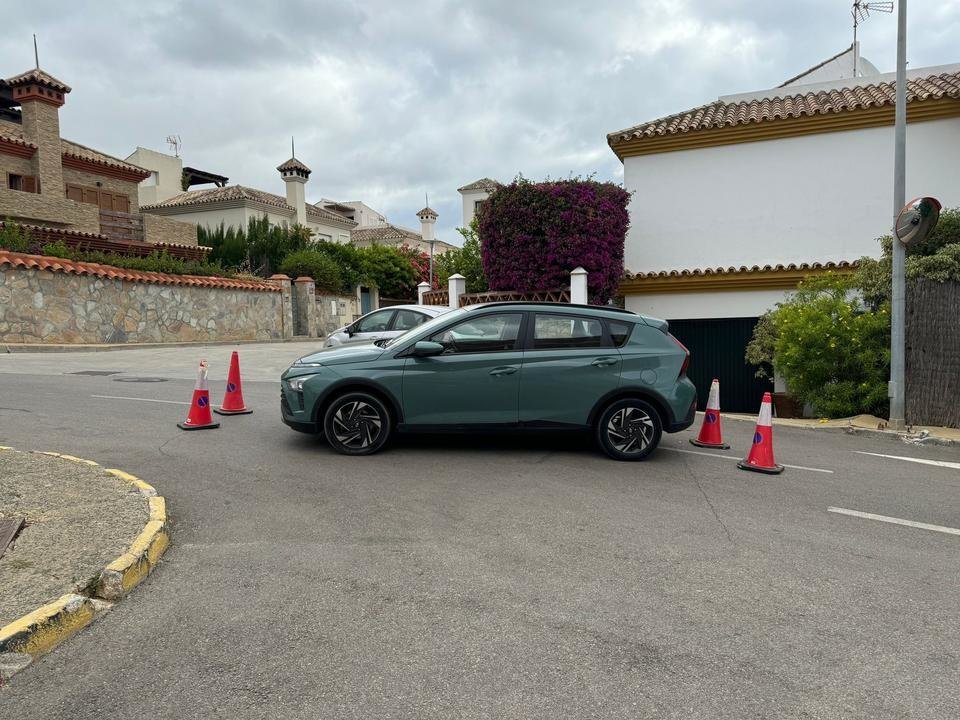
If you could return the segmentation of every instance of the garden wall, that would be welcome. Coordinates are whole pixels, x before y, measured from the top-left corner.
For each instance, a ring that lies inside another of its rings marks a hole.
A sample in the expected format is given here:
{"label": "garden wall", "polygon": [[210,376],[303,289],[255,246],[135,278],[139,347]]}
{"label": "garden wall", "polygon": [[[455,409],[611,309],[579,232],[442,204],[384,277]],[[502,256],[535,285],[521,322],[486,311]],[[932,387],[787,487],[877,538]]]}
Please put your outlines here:
{"label": "garden wall", "polygon": [[109,266],[11,252],[0,250],[0,343],[129,343],[250,340],[275,340],[293,336],[290,279],[249,280],[173,275],[120,269]]}
{"label": "garden wall", "polygon": [[954,281],[942,283],[924,279],[911,282],[907,291],[906,321],[906,419],[909,424],[952,427],[960,427],[960,322],[956,316],[960,305],[960,283]]}

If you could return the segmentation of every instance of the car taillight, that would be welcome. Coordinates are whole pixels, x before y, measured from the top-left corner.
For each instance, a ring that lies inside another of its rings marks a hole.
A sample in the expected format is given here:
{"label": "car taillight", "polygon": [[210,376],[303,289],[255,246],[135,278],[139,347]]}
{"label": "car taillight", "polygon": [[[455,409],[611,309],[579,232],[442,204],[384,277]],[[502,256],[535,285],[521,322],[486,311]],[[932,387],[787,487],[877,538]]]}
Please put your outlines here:
{"label": "car taillight", "polygon": [[685,357],[681,366],[678,378],[681,378],[685,376],[689,367],[691,355],[688,349],[674,336],[668,333],[669,337],[684,351]]}

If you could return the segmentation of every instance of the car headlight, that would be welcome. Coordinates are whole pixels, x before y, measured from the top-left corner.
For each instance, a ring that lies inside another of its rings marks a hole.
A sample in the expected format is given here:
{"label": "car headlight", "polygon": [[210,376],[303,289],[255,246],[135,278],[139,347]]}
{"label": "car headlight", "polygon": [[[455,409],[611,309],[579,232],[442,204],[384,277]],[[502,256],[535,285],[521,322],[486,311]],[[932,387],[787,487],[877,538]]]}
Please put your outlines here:
{"label": "car headlight", "polygon": [[305,382],[313,377],[313,375],[306,375],[293,378],[286,381],[287,385],[289,389],[295,392],[302,392],[302,387]]}

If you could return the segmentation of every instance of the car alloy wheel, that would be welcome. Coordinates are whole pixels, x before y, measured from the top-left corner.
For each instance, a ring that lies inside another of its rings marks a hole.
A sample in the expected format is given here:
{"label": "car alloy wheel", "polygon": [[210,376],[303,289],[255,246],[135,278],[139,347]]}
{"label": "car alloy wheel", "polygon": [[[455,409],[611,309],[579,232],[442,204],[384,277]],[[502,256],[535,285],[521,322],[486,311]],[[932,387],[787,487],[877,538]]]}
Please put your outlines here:
{"label": "car alloy wheel", "polygon": [[384,405],[377,397],[364,393],[348,393],[336,399],[328,408],[325,415],[324,424],[325,435],[332,449],[342,454],[355,455],[365,455],[374,453],[381,448],[389,437],[391,422],[389,413]]}
{"label": "car alloy wheel", "polygon": [[642,400],[630,398],[618,401],[610,405],[602,414],[597,426],[597,434],[600,445],[610,457],[620,460],[640,460],[648,456],[659,443],[662,432],[662,424],[658,413],[650,404]]}

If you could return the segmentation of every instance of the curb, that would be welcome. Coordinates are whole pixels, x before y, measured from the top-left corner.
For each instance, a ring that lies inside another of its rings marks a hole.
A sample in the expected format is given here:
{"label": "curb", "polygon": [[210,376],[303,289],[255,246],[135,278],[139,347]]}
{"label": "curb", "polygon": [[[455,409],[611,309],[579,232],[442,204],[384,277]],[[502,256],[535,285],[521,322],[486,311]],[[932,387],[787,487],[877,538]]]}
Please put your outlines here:
{"label": "curb", "polygon": [[297,336],[280,340],[244,340],[222,341],[197,341],[166,343],[97,344],[58,344],[18,343],[0,344],[0,353],[50,353],[73,352],[104,352],[141,349],[185,348],[190,347],[213,346],[232,346],[255,344],[284,344],[317,342],[322,344],[327,336],[318,337]]}
{"label": "curb", "polygon": [[[908,444],[917,445],[934,445],[950,447],[960,447],[960,440],[938,436],[926,428],[910,431],[899,431],[882,428],[864,427],[850,423],[845,425],[830,425],[816,421],[801,424],[790,422],[784,422],[784,419],[773,418],[772,422],[775,427],[787,427],[803,430],[838,433],[853,435],[865,434],[896,438]],[[721,417],[726,420],[746,422],[756,422],[756,417],[739,414],[733,414],[721,413]]]}
{"label": "curb", "polygon": [[[65,595],[0,628],[0,684],[81,630],[102,614],[108,611],[151,573],[170,544],[165,498],[157,495],[155,488],[136,477],[121,470],[104,468],[104,473],[118,478],[133,485],[148,504],[149,520],[126,552],[103,568],[95,581],[85,588]],[[70,461],[98,467],[99,463],[70,455],[53,452],[40,452]],[[0,451],[14,449],[0,445]]]}

